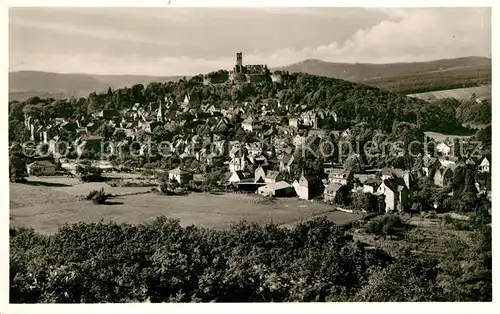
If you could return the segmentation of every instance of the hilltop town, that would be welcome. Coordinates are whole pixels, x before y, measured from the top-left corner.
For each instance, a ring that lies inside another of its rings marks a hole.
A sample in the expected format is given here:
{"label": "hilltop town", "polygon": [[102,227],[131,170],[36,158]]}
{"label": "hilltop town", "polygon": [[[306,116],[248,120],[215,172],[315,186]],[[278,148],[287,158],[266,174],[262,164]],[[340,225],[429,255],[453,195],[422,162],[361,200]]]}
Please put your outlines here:
{"label": "hilltop town", "polygon": [[[266,65],[245,65],[239,52],[233,70],[222,70],[174,82],[141,84],[78,98],[55,99],[34,97],[9,103],[9,159],[11,232],[11,301],[35,300],[97,302],[235,300],[348,300],[383,301],[392,300],[491,300],[491,239],[491,124],[491,99],[473,96],[466,99],[444,99],[427,101],[341,80],[298,73],[270,72]],[[245,264],[262,273],[253,279],[240,270]],[[51,283],[69,280],[65,289]],[[240,291],[264,291],[241,297]],[[127,278],[115,284],[116,272]],[[122,289],[119,293],[104,293],[96,285],[113,292]],[[45,268],[56,269],[46,277]],[[284,265],[293,272],[278,271]],[[464,249],[463,240],[473,244]],[[304,278],[314,281],[303,286]],[[34,245],[24,246],[27,238]],[[27,253],[36,257],[25,260]]]}
{"label": "hilltop town", "polygon": [[[324,103],[323,99],[331,100],[332,92],[321,85],[308,102],[298,101],[297,96],[286,97],[292,81],[317,79],[323,84],[320,78],[282,73],[271,74],[265,65],[243,65],[242,54],[238,52],[233,70],[198,76],[184,82],[167,84],[173,92],[167,92],[165,85],[158,83],[100,94],[91,94],[88,99],[53,101],[34,98],[24,103],[12,102],[11,109],[11,138],[23,142],[30,140],[33,158],[25,159],[26,174],[31,175],[53,175],[59,169],[75,176],[78,164],[86,160],[105,171],[140,171],[148,169],[173,181],[184,187],[204,191],[228,189],[278,197],[296,196],[305,200],[320,199],[330,204],[352,209],[355,197],[371,199],[370,208],[356,208],[365,211],[404,211],[453,207],[456,192],[464,188],[463,183],[473,187],[474,195],[488,195],[491,188],[489,143],[478,142],[475,136],[433,138],[423,131],[429,123],[418,117],[420,112],[409,112],[396,116],[388,104],[385,109],[393,112],[371,112],[373,106],[350,105],[355,114],[346,111],[351,99],[343,100],[341,95],[334,96],[342,106]],[[371,154],[358,148],[369,141],[384,144],[400,141],[420,141],[411,157],[409,147],[388,147],[384,154]],[[230,98],[207,96],[195,89],[204,86],[216,92],[221,89],[230,90]],[[447,113],[438,105],[404,98],[406,104],[423,104],[443,117]],[[266,89],[256,97],[243,96],[248,89]],[[138,99],[144,100],[146,92],[157,101],[129,102]],[[345,143],[359,150],[343,152]],[[433,197],[421,195],[427,188],[432,189]],[[401,97],[383,93],[374,98]],[[448,118],[447,124],[453,127],[459,123]],[[373,94],[376,89],[366,87],[366,93]],[[334,84],[346,84],[339,80],[328,79]],[[330,147],[330,153],[320,152],[323,147]],[[472,100],[474,104],[484,106],[481,101]],[[388,114],[392,114],[392,120],[384,121]],[[86,103],[87,111],[78,106]],[[447,125],[431,125],[446,129]],[[353,83],[346,88],[357,88]]]}
{"label": "hilltop town", "polygon": [[164,7],[98,8],[9,8],[8,150],[9,154],[9,304],[64,303],[267,303],[326,302],[335,308],[335,302],[493,302],[492,244],[493,205],[491,7],[402,8],[294,7],[183,7],[178,3]]}

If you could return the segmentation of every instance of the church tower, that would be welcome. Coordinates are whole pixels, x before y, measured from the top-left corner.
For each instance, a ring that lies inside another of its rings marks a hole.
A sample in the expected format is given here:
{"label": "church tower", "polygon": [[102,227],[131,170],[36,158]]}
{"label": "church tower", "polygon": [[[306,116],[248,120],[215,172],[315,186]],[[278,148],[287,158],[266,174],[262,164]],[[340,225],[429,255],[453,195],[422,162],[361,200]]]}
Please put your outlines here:
{"label": "church tower", "polygon": [[157,121],[160,122],[164,122],[164,119],[162,109],[162,104],[160,101],[159,106],[157,113]]}

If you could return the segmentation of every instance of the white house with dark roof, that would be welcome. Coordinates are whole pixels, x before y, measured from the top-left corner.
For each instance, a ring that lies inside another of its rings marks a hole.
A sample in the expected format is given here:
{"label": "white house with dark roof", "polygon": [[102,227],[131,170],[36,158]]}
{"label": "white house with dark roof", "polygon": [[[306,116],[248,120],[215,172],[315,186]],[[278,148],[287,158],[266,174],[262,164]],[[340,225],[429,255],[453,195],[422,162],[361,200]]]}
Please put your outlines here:
{"label": "white house with dark roof", "polygon": [[343,185],[338,184],[333,182],[330,182],[326,187],[324,193],[324,201],[328,203],[333,203],[335,200],[336,193],[341,189]]}
{"label": "white house with dark roof", "polygon": [[448,143],[444,142],[441,142],[437,144],[436,147],[437,152],[441,153],[443,156],[447,156],[450,154],[452,147],[452,145]]}
{"label": "white house with dark roof", "polygon": [[315,176],[305,175],[303,172],[298,181],[296,179],[293,183],[294,188],[297,195],[300,199],[308,200],[312,199],[317,196],[323,194],[325,188],[320,178]]}
{"label": "white house with dark roof", "polygon": [[407,188],[403,182],[399,179],[387,179],[382,182],[377,191],[378,192],[385,195],[385,199],[386,211],[400,210],[407,206],[409,202],[409,192]]}
{"label": "white house with dark roof", "polygon": [[173,180],[177,181],[180,184],[184,184],[189,182],[193,178],[193,174],[178,167],[174,169],[169,171],[168,173],[169,177],[169,180]]}
{"label": "white house with dark roof", "polygon": [[56,166],[52,163],[48,161],[36,161],[32,163],[31,163],[26,166],[26,168],[28,175],[37,176],[50,175],[54,175],[56,172]]}
{"label": "white house with dark roof", "polygon": [[332,183],[335,183],[341,185],[351,185],[354,177],[352,172],[343,169],[339,169],[333,168],[335,169],[330,169],[328,176],[328,181]]}
{"label": "white house with dark roof", "polygon": [[483,173],[489,173],[490,171],[490,162],[488,158],[486,157],[484,157],[481,161],[479,165],[479,171]]}
{"label": "white house with dark roof", "polygon": [[229,182],[232,183],[251,182],[255,181],[250,172],[242,171],[231,171],[231,174],[229,178]]}

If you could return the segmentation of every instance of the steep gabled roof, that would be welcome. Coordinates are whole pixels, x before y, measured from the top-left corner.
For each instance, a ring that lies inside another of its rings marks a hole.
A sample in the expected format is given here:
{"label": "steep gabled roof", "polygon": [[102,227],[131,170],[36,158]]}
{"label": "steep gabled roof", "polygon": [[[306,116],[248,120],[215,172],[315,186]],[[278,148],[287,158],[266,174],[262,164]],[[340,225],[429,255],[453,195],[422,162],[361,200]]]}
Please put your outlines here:
{"label": "steep gabled roof", "polygon": [[56,166],[52,163],[48,161],[44,160],[40,160],[38,161],[34,161],[34,162],[27,165],[27,166],[31,168],[32,167],[54,167]]}
{"label": "steep gabled roof", "polygon": [[178,167],[174,169],[169,171],[170,174],[179,175],[191,174],[190,173],[190,172],[184,170],[179,167]]}
{"label": "steep gabled roof", "polygon": [[342,186],[343,185],[338,184],[331,182],[333,183],[329,183],[325,190],[326,193],[334,193],[338,191]]}
{"label": "steep gabled roof", "polygon": [[271,190],[279,190],[289,188],[290,188],[293,186],[288,183],[284,181],[278,181],[280,182],[271,183],[266,185],[267,188]]}
{"label": "steep gabled roof", "polygon": [[280,172],[278,171],[268,171],[267,175],[266,173],[266,178],[271,179],[275,179],[279,176]]}
{"label": "steep gabled roof", "polygon": [[383,184],[389,188],[389,189],[395,193],[399,192],[398,191],[398,183],[396,179],[387,179],[383,181]]}

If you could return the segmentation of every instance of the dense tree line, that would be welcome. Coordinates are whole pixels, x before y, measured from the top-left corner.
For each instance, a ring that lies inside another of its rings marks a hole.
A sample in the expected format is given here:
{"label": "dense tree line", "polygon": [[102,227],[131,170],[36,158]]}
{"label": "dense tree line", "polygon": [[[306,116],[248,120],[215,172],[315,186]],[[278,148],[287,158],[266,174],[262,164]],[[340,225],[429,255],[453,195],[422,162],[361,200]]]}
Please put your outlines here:
{"label": "dense tree line", "polygon": [[457,108],[457,119],[463,123],[480,124],[490,124],[492,120],[492,114],[491,99],[486,99],[482,101],[478,102],[473,99],[466,101],[462,101]]}
{"label": "dense tree line", "polygon": [[[491,234],[482,222],[478,238],[476,270],[480,273],[452,274],[463,256],[444,261],[449,269],[441,270],[438,260],[407,253],[400,256],[392,256],[379,249],[369,249],[353,239],[334,223],[321,219],[302,223],[290,229],[270,225],[260,226],[243,222],[225,230],[205,229],[192,226],[183,228],[178,222],[161,217],[147,225],[83,223],[63,227],[55,234],[48,236],[37,234],[32,229],[10,230],[10,301],[14,303],[49,302],[206,302],[355,301],[408,301],[491,300]],[[456,285],[442,287],[442,276]],[[460,282],[460,276],[469,276],[470,281]]]}

